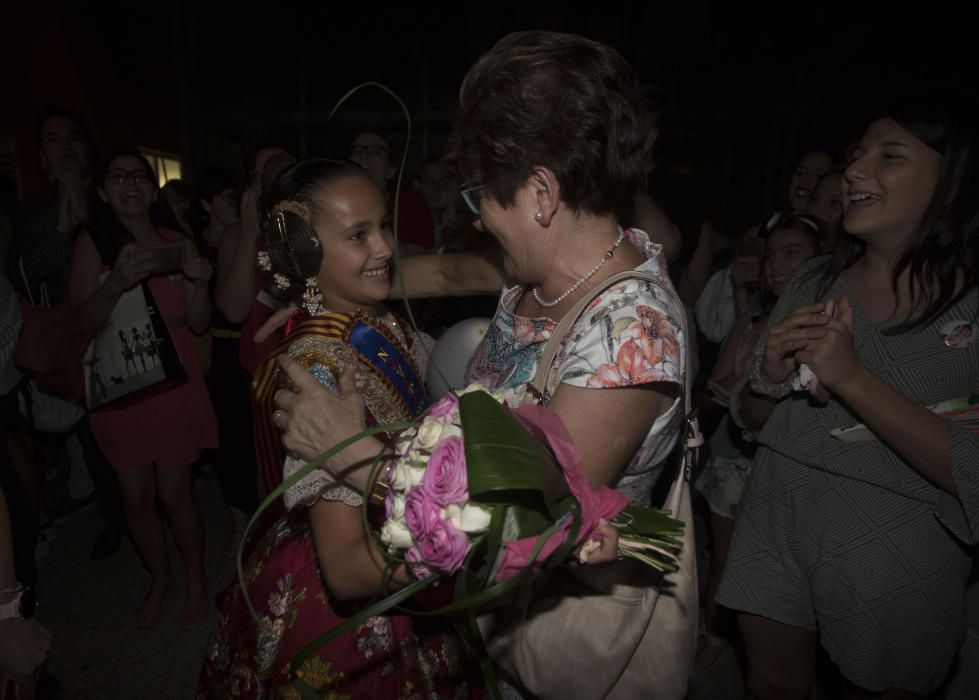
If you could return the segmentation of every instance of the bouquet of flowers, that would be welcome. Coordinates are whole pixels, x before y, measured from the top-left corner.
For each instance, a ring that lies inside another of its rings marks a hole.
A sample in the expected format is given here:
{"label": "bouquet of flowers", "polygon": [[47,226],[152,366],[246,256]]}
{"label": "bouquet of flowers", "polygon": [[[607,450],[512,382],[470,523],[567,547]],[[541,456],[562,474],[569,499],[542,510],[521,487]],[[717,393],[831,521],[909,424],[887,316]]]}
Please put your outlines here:
{"label": "bouquet of flowers", "polygon": [[[487,555],[469,560],[469,565],[480,563],[487,580],[503,583],[529,568],[537,572],[568,539],[574,509],[581,521],[573,543],[581,546],[577,557],[583,564],[600,543],[591,539],[600,517],[620,530],[618,553],[664,572],[675,570],[683,525],[664,512],[640,504],[629,504],[624,495],[606,487],[592,490],[581,471],[576,452],[559,419],[541,406],[524,407],[510,413],[479,385],[472,385],[457,395],[450,393],[434,404],[418,426],[405,430],[396,444],[398,459],[388,467],[385,519],[379,536],[392,560],[404,560],[416,579],[457,574],[485,540]],[[539,538],[550,526],[556,528],[532,557]],[[566,483],[566,497],[548,497],[561,491],[561,476]]]}
{"label": "bouquet of flowers", "polygon": [[[388,558],[388,573],[403,563],[417,580],[368,606],[313,641],[291,662],[294,670],[318,648],[357,625],[400,604],[430,586],[451,578],[454,585],[452,602],[428,615],[465,614],[469,619],[468,630],[475,644],[482,645],[474,615],[533,577],[566,562],[576,548],[579,561],[584,563],[600,543],[594,539],[602,518],[618,529],[618,557],[634,559],[661,572],[676,571],[684,525],[665,511],[629,501],[625,495],[607,487],[593,488],[585,477],[575,445],[559,417],[545,407],[533,405],[511,410],[478,384],[459,392],[448,394],[431,406],[426,415],[417,421],[376,427],[343,441],[290,477],[263,503],[263,507],[334,454],[367,435],[398,430],[394,460],[375,459],[372,478],[386,485],[384,524],[371,533]],[[495,688],[493,666],[484,653],[483,668],[491,688]],[[369,529],[365,498],[364,523]],[[239,579],[244,583],[239,554]]]}

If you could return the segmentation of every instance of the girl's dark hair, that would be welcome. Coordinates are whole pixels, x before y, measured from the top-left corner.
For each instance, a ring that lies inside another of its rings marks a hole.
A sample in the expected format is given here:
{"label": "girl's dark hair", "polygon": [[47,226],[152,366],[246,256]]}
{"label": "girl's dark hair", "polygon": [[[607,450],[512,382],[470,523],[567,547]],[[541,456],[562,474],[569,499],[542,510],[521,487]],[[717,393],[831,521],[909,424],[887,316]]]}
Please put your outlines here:
{"label": "girl's dark hair", "polygon": [[[269,257],[274,272],[281,273],[294,283],[301,283],[319,273],[323,252],[314,227],[317,214],[315,198],[323,188],[343,178],[354,176],[367,177],[366,171],[351,161],[327,159],[307,159],[291,164],[278,175],[265,199],[268,209],[262,221],[262,227],[268,246]],[[310,215],[308,219],[296,211],[304,206],[308,208]]]}
{"label": "girl's dark hair", "polygon": [[611,213],[623,219],[631,214],[634,195],[644,187],[642,148],[645,136],[640,109],[640,93],[637,78],[620,54],[606,45],[575,35],[540,31],[523,31],[505,36],[469,70],[460,90],[460,108],[450,140],[451,158],[465,181],[480,181],[503,207],[510,206],[535,166],[544,166],[553,171],[561,187],[561,200],[573,210],[599,215]]}
{"label": "girl's dark hair", "polygon": [[[114,263],[119,251],[125,244],[135,242],[135,238],[118,217],[110,205],[98,197],[93,197],[90,213],[91,221],[90,233],[100,253],[111,258],[102,262],[110,266]],[[158,186],[156,172],[143,154],[133,147],[126,147],[110,153],[101,163],[97,173],[97,185],[100,190],[105,187],[107,174],[112,164],[116,159],[126,156],[136,159],[149,174],[153,191],[157,192]],[[156,227],[168,225],[162,216],[159,203],[155,201],[150,204],[149,213],[151,223]]]}
{"label": "girl's dark hair", "polygon": [[[786,229],[803,234],[811,243],[815,252],[813,257],[821,255],[821,245],[825,232],[824,228],[819,221],[813,217],[806,215],[789,214],[791,215],[780,216],[772,225],[763,227],[760,235],[766,243],[766,254],[768,241],[775,232]],[[765,275],[762,273],[762,303],[766,313],[770,313],[778,300],[767,286]]]}
{"label": "girl's dark hair", "polygon": [[[898,280],[905,271],[910,272],[910,291],[911,311],[901,324],[886,330],[890,335],[920,328],[935,320],[964,297],[976,285],[979,268],[979,251],[976,246],[979,229],[979,209],[975,197],[979,189],[979,151],[974,110],[939,99],[901,100],[880,110],[876,119],[890,119],[941,155],[938,181],[930,203],[892,271],[892,289],[900,297]],[[826,268],[818,286],[817,299],[824,295],[843,271],[855,263],[864,252],[864,243],[852,236],[844,236],[839,243],[836,253]]]}
{"label": "girl's dark hair", "polygon": [[[189,183],[180,179],[168,180],[161,189],[158,197],[159,211],[161,218],[161,223],[168,228],[179,231],[183,230],[184,222],[181,221],[177,214],[172,208],[166,196],[167,192],[172,191],[189,202],[193,202],[193,186]],[[189,209],[185,214],[185,220],[189,213]]]}

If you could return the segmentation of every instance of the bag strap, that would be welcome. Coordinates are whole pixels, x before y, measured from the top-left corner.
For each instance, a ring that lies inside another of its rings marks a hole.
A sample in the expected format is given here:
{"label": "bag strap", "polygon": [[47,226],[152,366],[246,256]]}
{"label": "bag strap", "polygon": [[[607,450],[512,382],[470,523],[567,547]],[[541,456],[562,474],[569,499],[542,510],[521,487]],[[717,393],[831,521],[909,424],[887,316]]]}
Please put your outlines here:
{"label": "bag strap", "polygon": [[[675,291],[658,277],[648,272],[636,270],[627,270],[613,275],[603,280],[565,314],[552,333],[544,348],[534,376],[528,384],[528,389],[537,399],[539,403],[543,403],[548,379],[552,371],[555,358],[562,342],[583,313],[594,300],[613,285],[628,279],[638,279],[648,282],[664,292],[677,311],[677,320],[685,341],[689,339],[687,318],[684,305]],[[692,380],[690,373],[689,343],[687,343],[687,356],[684,360],[683,383],[683,407],[686,426],[684,448],[683,468],[678,470],[677,480],[688,480],[696,458],[696,451],[704,442],[697,418],[692,411]]]}

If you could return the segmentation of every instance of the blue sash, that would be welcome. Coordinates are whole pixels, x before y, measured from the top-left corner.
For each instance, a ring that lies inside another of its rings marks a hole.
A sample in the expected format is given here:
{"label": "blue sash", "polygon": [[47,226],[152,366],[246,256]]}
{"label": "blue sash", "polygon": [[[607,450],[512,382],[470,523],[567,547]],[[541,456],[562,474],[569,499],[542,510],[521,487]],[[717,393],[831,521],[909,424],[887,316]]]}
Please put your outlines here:
{"label": "blue sash", "polygon": [[414,417],[427,407],[427,394],[412,365],[395,345],[378,330],[361,320],[357,320],[349,327],[347,343],[388,382],[406,404],[409,414]]}

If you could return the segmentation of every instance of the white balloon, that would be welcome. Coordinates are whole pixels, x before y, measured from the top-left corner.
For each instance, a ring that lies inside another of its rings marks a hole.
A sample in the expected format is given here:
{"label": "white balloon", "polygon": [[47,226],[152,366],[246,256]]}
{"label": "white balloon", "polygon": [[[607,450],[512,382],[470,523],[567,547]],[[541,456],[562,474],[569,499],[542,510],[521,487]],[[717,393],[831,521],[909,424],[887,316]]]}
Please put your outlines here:
{"label": "white balloon", "polygon": [[449,328],[440,336],[431,353],[427,373],[428,390],[433,401],[438,399],[451,389],[460,389],[466,386],[465,375],[468,364],[476,348],[482,340],[492,319],[478,317],[462,321]]}

